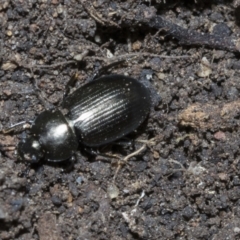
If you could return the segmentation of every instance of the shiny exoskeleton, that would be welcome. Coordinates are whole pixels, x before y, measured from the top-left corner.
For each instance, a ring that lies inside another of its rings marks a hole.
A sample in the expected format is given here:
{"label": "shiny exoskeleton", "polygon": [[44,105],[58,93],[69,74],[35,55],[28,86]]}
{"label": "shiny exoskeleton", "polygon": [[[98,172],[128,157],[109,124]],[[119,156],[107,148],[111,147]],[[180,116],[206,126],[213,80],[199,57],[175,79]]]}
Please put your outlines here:
{"label": "shiny exoskeleton", "polygon": [[151,104],[151,99],[149,90],[140,82],[132,78],[121,75],[111,75],[102,77],[91,82],[78,89],[66,98],[61,107],[69,112],[65,116],[60,110],[50,111],[48,110],[41,113],[35,120],[30,130],[30,137],[19,143],[18,150],[20,157],[31,162],[36,162],[43,158],[49,161],[62,161],[70,158],[77,149],[80,144],[90,147],[97,147],[114,141],[121,138],[136,129],[146,118],[150,110]]}

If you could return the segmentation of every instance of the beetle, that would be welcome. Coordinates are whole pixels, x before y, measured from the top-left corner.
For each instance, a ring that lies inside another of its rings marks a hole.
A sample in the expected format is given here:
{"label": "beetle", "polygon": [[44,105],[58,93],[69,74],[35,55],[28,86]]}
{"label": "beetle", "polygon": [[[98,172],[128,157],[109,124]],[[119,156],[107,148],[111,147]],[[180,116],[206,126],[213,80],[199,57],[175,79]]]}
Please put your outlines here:
{"label": "beetle", "polygon": [[[42,159],[52,162],[58,162],[70,159],[81,144],[87,147],[96,147],[110,143],[119,139],[133,131],[145,120],[150,111],[151,105],[151,101],[150,92],[148,88],[137,80],[133,78],[122,75],[108,75],[99,78],[88,83],[81,87],[65,98],[60,109],[52,110],[46,110],[39,114],[33,122],[31,127],[29,136],[18,144],[18,154],[20,158],[30,162],[35,163]],[[63,114],[63,109],[67,110],[67,114]]]}

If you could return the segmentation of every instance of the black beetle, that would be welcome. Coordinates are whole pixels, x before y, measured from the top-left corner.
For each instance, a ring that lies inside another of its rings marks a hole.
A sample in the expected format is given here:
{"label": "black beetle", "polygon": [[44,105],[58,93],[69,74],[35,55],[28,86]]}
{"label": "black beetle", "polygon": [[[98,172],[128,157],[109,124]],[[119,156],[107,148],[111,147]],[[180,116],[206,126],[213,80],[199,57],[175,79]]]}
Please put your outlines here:
{"label": "black beetle", "polygon": [[18,148],[18,153],[21,158],[33,162],[37,162],[42,158],[53,162],[62,161],[70,158],[77,149],[80,143],[88,147],[97,147],[114,141],[122,137],[136,129],[146,118],[151,108],[151,99],[149,90],[140,82],[132,78],[121,75],[109,75],[97,79],[88,83],[71,94],[62,102],[62,107],[69,112],[65,115],[58,109],[54,111],[47,110],[43,112],[36,118],[31,127],[29,137],[19,143]]}

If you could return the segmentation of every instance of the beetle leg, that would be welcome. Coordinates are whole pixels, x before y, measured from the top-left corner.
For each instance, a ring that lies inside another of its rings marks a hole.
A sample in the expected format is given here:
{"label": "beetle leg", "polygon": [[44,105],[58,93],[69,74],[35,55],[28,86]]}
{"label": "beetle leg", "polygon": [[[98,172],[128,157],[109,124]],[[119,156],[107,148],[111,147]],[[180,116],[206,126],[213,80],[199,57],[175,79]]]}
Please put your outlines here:
{"label": "beetle leg", "polygon": [[94,149],[90,147],[84,147],[84,151],[92,156],[96,156],[100,154],[98,150],[99,149]]}
{"label": "beetle leg", "polygon": [[74,151],[70,159],[67,160],[69,161],[63,162],[64,166],[62,170],[64,173],[70,172],[74,169],[74,165],[76,161],[76,155]]}
{"label": "beetle leg", "polygon": [[30,163],[27,163],[27,165],[25,169],[18,173],[18,177],[23,178],[29,177],[28,176],[31,169],[30,167]]}
{"label": "beetle leg", "polygon": [[117,65],[119,65],[126,61],[127,60],[121,60],[114,62],[102,67],[102,68],[96,70],[91,79],[89,80],[92,81],[98,78],[103,74],[105,73],[111,68]]}
{"label": "beetle leg", "polygon": [[43,105],[46,110],[49,110],[54,109],[54,106],[46,100],[46,97],[45,97],[43,92],[42,92],[38,86],[37,81],[34,77],[33,69],[31,68],[30,67],[31,73],[31,77],[33,86],[35,93],[40,101]]}
{"label": "beetle leg", "polygon": [[71,88],[75,83],[77,79],[79,74],[77,73],[79,72],[74,72],[76,73],[73,73],[66,85],[65,90],[63,95],[63,99],[68,96],[69,93]]}
{"label": "beetle leg", "polygon": [[120,139],[116,141],[115,141],[111,144],[116,145],[117,145],[121,146],[125,148],[130,148],[128,147],[133,148],[134,146],[134,140],[132,139],[130,139],[126,137]]}

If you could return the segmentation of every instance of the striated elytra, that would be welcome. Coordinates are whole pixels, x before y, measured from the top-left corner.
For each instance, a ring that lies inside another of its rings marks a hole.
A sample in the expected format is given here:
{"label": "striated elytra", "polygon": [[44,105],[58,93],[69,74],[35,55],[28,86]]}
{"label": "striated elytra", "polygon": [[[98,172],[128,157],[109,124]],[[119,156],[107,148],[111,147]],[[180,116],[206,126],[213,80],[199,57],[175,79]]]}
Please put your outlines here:
{"label": "striated elytra", "polygon": [[70,158],[77,149],[80,144],[90,147],[97,147],[114,141],[121,138],[134,130],[146,119],[151,107],[151,99],[149,90],[140,82],[132,78],[121,75],[111,75],[102,77],[91,82],[78,89],[67,97],[61,106],[69,112],[65,115],[58,109],[54,111],[44,111],[36,118],[30,130],[30,136],[18,144],[18,153],[21,158],[32,162],[36,162],[43,158],[49,161],[62,161]]}

